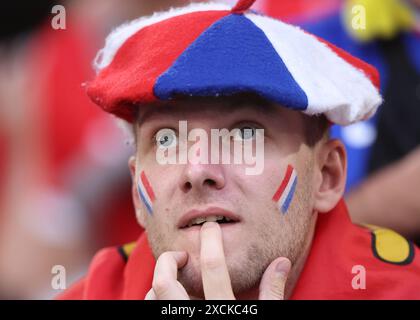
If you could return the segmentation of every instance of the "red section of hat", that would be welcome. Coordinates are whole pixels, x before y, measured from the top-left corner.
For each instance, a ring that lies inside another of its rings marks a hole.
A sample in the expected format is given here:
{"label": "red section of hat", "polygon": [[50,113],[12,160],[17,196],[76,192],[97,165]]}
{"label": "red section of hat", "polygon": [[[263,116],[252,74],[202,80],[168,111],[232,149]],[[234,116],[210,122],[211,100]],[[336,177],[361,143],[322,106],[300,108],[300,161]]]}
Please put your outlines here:
{"label": "red section of hat", "polygon": [[117,52],[111,64],[102,70],[94,80],[88,84],[87,91],[89,97],[106,111],[114,114],[128,121],[132,121],[135,109],[133,105],[139,102],[143,103],[151,103],[159,100],[154,96],[153,88],[158,77],[168,69],[187,47],[193,43],[199,35],[215,22],[221,18],[231,13],[230,11],[215,11],[207,11],[195,12],[177,16],[143,28],[129,38],[125,42]]}
{"label": "red section of hat", "polygon": [[231,12],[236,13],[241,13],[247,10],[252,6],[255,1],[256,0],[239,0],[236,4],[231,10]]}

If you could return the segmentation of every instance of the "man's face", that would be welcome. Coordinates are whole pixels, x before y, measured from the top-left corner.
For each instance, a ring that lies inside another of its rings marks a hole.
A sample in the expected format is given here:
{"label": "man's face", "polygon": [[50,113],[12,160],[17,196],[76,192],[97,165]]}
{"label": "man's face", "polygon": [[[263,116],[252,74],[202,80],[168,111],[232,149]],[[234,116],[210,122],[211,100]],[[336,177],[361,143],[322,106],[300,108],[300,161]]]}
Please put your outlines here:
{"label": "man's face", "polygon": [[[304,246],[307,242],[316,218],[313,208],[314,199],[313,184],[316,146],[311,148],[305,144],[303,114],[273,105],[262,105],[257,103],[202,101],[179,102],[166,106],[144,107],[140,112],[136,130],[137,146],[135,161],[131,163],[134,180],[133,194],[139,221],[146,229],[150,245],[156,258],[165,251],[186,251],[188,255],[187,265],[179,271],[179,280],[191,295],[202,296],[202,287],[200,267],[200,226],[185,227],[185,216],[192,212],[204,213],[208,210],[215,215],[233,215],[236,222],[221,223],[225,254],[234,292],[238,293],[255,287],[269,264],[279,256],[288,257],[293,264],[302,254]],[[260,175],[247,175],[245,169],[249,164],[159,164],[155,158],[158,147],[155,135],[162,129],[169,128],[176,132],[182,120],[187,121],[189,131],[196,128],[204,129],[210,138],[210,129],[236,129],[247,128],[264,129],[264,168]],[[297,174],[297,185],[288,210],[283,214],[273,198],[285,175],[288,165],[293,165]],[[149,213],[137,193],[137,183],[142,170],[147,177],[154,192],[153,213]]]}

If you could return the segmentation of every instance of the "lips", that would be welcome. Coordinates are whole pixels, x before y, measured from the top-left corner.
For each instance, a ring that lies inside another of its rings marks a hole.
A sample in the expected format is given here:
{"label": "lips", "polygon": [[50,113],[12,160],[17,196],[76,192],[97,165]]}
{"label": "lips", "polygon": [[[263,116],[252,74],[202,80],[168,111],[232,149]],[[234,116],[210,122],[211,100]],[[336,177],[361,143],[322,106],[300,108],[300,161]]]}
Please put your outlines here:
{"label": "lips", "polygon": [[178,228],[183,229],[191,227],[202,224],[207,221],[213,221],[219,223],[236,223],[241,221],[240,217],[232,212],[219,207],[209,207],[201,210],[197,209],[191,210],[184,214],[180,219],[177,224]]}

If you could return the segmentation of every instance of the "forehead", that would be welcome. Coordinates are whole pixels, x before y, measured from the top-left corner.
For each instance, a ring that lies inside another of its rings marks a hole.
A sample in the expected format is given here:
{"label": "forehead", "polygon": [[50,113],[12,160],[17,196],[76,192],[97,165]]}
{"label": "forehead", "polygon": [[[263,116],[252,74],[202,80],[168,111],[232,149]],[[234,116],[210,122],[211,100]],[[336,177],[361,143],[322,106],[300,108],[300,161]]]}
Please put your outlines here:
{"label": "forehead", "polygon": [[183,119],[187,119],[191,117],[201,117],[210,121],[215,120],[228,119],[231,117],[252,117],[252,119],[257,121],[266,118],[272,119],[274,117],[279,116],[284,117],[287,112],[287,109],[271,103],[266,100],[253,95],[237,95],[239,96],[210,98],[192,98],[175,101],[171,101],[154,105],[149,105],[140,107],[137,119],[139,125],[155,120],[164,119],[173,119],[178,120]]}

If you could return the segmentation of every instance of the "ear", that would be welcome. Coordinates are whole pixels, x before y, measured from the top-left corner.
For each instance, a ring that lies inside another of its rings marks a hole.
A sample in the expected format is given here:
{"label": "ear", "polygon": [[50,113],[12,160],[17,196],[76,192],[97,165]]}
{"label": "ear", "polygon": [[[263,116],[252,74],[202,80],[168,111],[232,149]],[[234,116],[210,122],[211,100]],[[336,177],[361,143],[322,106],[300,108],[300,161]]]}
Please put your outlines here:
{"label": "ear", "polygon": [[136,164],[136,158],[134,155],[129,158],[128,163],[129,168],[131,176],[132,184],[131,190],[133,202],[136,214],[137,219],[140,225],[144,228],[145,228],[145,221],[144,210],[142,210],[142,204],[138,191],[137,187]]}
{"label": "ear", "polygon": [[336,139],[332,139],[320,145],[317,154],[317,166],[319,170],[316,176],[315,187],[316,185],[315,194],[315,210],[320,213],[332,210],[343,196],[345,190],[347,166],[347,161],[345,148],[342,142]]}

